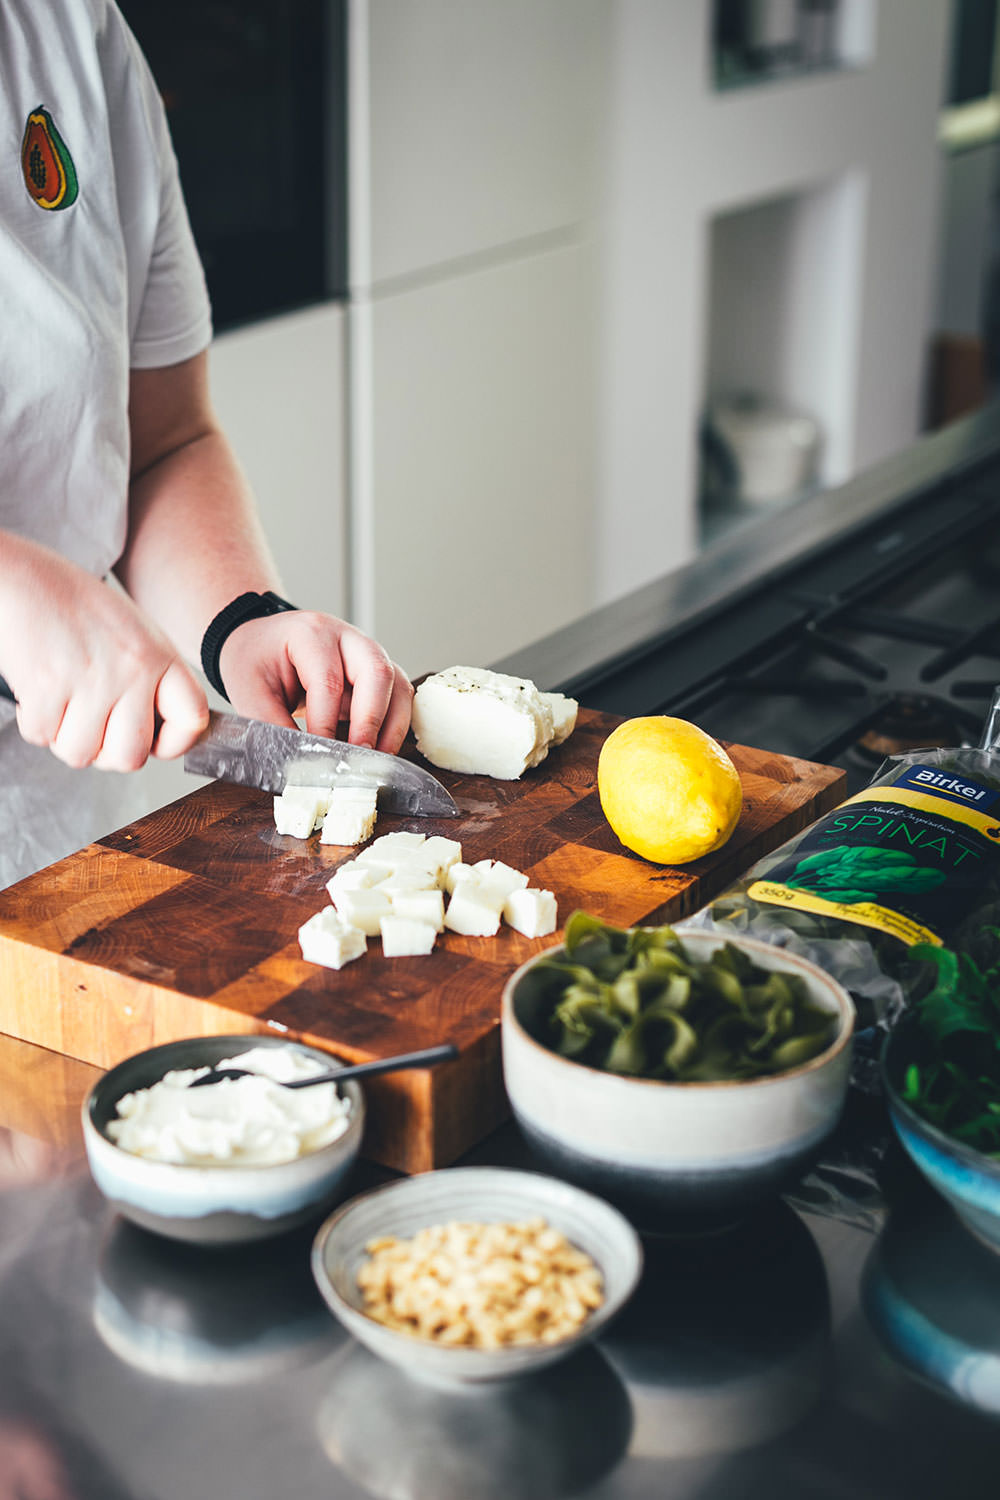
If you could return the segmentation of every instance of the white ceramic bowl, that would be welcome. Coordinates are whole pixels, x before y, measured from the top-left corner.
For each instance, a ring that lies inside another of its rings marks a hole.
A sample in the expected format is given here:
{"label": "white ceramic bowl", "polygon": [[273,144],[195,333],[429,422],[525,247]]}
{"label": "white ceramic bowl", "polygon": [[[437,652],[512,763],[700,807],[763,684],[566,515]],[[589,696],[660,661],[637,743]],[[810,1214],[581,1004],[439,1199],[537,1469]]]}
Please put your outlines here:
{"label": "white ceramic bowl", "polygon": [[358,1155],[364,1124],[364,1102],[361,1087],[351,1079],[339,1087],[351,1106],[347,1131],[329,1145],[288,1162],[269,1165],[206,1166],[157,1162],[123,1150],[107,1134],[108,1123],[116,1117],[116,1102],[129,1092],[151,1086],[171,1070],[208,1065],[257,1047],[294,1046],[328,1066],[337,1061],[327,1053],[279,1037],[223,1035],[180,1040],[148,1049],[115,1065],[92,1087],[83,1104],[82,1119],[87,1158],[96,1183],[113,1207],[138,1225],[174,1239],[202,1244],[231,1244],[268,1238],[320,1217],[346,1185],[345,1180]]}
{"label": "white ceramic bowl", "polygon": [[614,1202],[644,1228],[669,1230],[677,1222],[730,1220],[795,1181],[836,1126],[847,1095],[855,1009],[849,995],[835,980],[808,960],[760,941],[698,929],[677,931],[694,959],[705,960],[727,940],[742,948],[762,969],[792,972],[804,978],[811,1000],[838,1017],[835,1039],[825,1051],[802,1066],[779,1074],[739,1081],[673,1083],[611,1074],[563,1057],[541,1043],[539,1005],[520,982],[534,965],[562,950],[561,946],[529,959],[508,980],[502,1000],[502,1047],[505,1084],[515,1119],[543,1167]]}
{"label": "white ceramic bowl", "polygon": [[[371,1351],[415,1377],[443,1387],[473,1387],[534,1372],[574,1352],[603,1329],[631,1295],[641,1273],[642,1251],[636,1234],[620,1214],[604,1202],[568,1184],[537,1174],[492,1167],[465,1167],[432,1172],[397,1181],[363,1194],[337,1210],[318,1231],[312,1254],[313,1272],[322,1295],[349,1332]],[[386,1235],[409,1239],[422,1228],[452,1222],[518,1222],[541,1215],[597,1264],[603,1276],[605,1299],[574,1336],[555,1344],[510,1345],[495,1350],[445,1346],[388,1328],[365,1313],[356,1277],[370,1240]]]}

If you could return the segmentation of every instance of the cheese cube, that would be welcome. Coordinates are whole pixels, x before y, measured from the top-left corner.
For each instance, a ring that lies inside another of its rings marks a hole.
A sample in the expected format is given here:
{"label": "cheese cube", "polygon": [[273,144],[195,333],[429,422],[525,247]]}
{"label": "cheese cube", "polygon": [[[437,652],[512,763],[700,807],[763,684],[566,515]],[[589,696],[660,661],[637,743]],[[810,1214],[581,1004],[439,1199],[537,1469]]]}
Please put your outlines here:
{"label": "cheese cube", "polygon": [[380,836],[371,844],[369,852],[376,858],[396,859],[406,851],[421,848],[426,841],[426,834],[400,830]]}
{"label": "cheese cube", "polygon": [[337,868],[326,883],[326,887],[332,898],[335,891],[343,891],[369,889],[377,884],[381,873],[378,868],[369,864],[363,864],[356,860],[348,860]]}
{"label": "cheese cube", "polygon": [[427,838],[423,845],[412,852],[413,865],[418,865],[430,871],[433,875],[437,884],[444,887],[448,871],[461,861],[462,849],[461,842],[438,835]]}
{"label": "cheese cube", "polygon": [[279,834],[307,839],[323,821],[330,799],[330,790],[325,788],[289,786],[273,799],[274,818],[276,829]]}
{"label": "cheese cube", "polygon": [[417,688],[412,706],[412,723],[419,751],[433,764],[446,769],[504,779],[517,779],[528,768],[537,764],[547,753],[554,731],[552,711],[530,681],[480,668],[454,667],[426,678]]}
{"label": "cheese cube", "polygon": [[394,900],[398,894],[410,891],[432,891],[438,888],[434,873],[422,867],[402,865],[381,881],[378,887]]}
{"label": "cheese cube", "polygon": [[391,913],[382,919],[381,928],[383,954],[387,957],[414,956],[430,953],[434,947],[437,931],[433,925]]}
{"label": "cheese cube", "polygon": [[444,888],[451,895],[462,881],[470,878],[474,881],[478,881],[479,877],[472,866],[466,863],[459,861],[449,868],[445,876]]}
{"label": "cheese cube", "polygon": [[405,891],[391,894],[391,915],[428,923],[439,933],[444,929],[444,896],[440,889]]}
{"label": "cheese cube", "polygon": [[344,921],[359,929],[368,936],[379,936],[381,918],[391,913],[391,903],[389,897],[379,888],[365,890],[342,890],[331,892],[331,898],[337,913]]}
{"label": "cheese cube", "polygon": [[482,884],[495,891],[502,901],[513,891],[527,887],[529,877],[500,861],[486,859],[478,862],[472,867]]}
{"label": "cheese cube", "polygon": [[372,872],[372,885],[377,884],[393,875],[396,868],[395,863],[385,858],[371,857],[369,848],[361,849],[352,862]]}
{"label": "cheese cube", "polygon": [[540,937],[554,932],[557,925],[557,902],[552,892],[533,888],[521,888],[511,892],[504,903],[503,916],[508,925],[528,937]]}
{"label": "cheese cube", "polygon": [[485,887],[474,876],[461,881],[455,888],[445,914],[445,926],[459,934],[470,936],[493,936],[499,929],[503,899]]}
{"label": "cheese cube", "polygon": [[298,929],[298,938],[303,958],[310,962],[335,969],[339,969],[349,962],[363,955],[368,947],[365,934],[342,919],[331,906],[317,913]]}
{"label": "cheese cube", "polygon": [[377,809],[377,793],[375,789],[369,789],[344,787],[335,789],[331,794],[329,808],[323,820],[320,842],[324,844],[349,845],[360,844],[370,837],[375,825]]}

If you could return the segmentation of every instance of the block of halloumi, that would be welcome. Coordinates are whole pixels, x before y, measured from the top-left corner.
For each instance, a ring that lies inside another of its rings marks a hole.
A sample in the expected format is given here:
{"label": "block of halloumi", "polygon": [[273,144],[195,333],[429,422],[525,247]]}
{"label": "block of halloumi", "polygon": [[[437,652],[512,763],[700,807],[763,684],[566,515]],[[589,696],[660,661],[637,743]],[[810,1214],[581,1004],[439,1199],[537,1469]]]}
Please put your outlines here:
{"label": "block of halloumi", "polygon": [[456,666],[426,678],[416,689],[412,711],[412,725],[420,753],[433,764],[444,769],[511,780],[519,778],[525,770],[539,764],[556,738],[552,708],[529,680],[474,667]]}

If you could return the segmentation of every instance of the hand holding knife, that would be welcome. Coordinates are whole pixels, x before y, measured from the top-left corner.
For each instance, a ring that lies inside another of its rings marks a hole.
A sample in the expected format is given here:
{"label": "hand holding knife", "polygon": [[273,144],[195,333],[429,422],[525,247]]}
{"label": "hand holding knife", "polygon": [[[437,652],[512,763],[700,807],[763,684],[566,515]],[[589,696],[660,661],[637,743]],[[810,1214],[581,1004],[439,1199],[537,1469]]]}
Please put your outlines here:
{"label": "hand holding knife", "polygon": [[[211,710],[208,727],[183,758],[186,772],[280,793],[287,784],[331,786],[377,786],[381,810],[407,816],[457,817],[458,810],[452,797],[436,778],[422,768],[391,754]],[[16,701],[8,683],[0,676],[0,698]]]}

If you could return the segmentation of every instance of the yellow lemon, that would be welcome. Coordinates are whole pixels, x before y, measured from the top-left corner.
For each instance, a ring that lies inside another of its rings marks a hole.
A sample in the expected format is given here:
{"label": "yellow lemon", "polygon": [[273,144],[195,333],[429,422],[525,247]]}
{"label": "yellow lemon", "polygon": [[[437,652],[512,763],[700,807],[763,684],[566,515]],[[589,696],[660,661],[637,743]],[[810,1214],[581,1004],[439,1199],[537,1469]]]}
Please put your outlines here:
{"label": "yellow lemon", "polygon": [[598,788],[602,809],[613,831],[627,848],[654,862],[675,865],[685,864],[722,847],[732,835],[742,809],[742,789],[738,772],[721,745],[692,723],[668,715],[634,718],[619,725],[603,744],[598,761]]}

